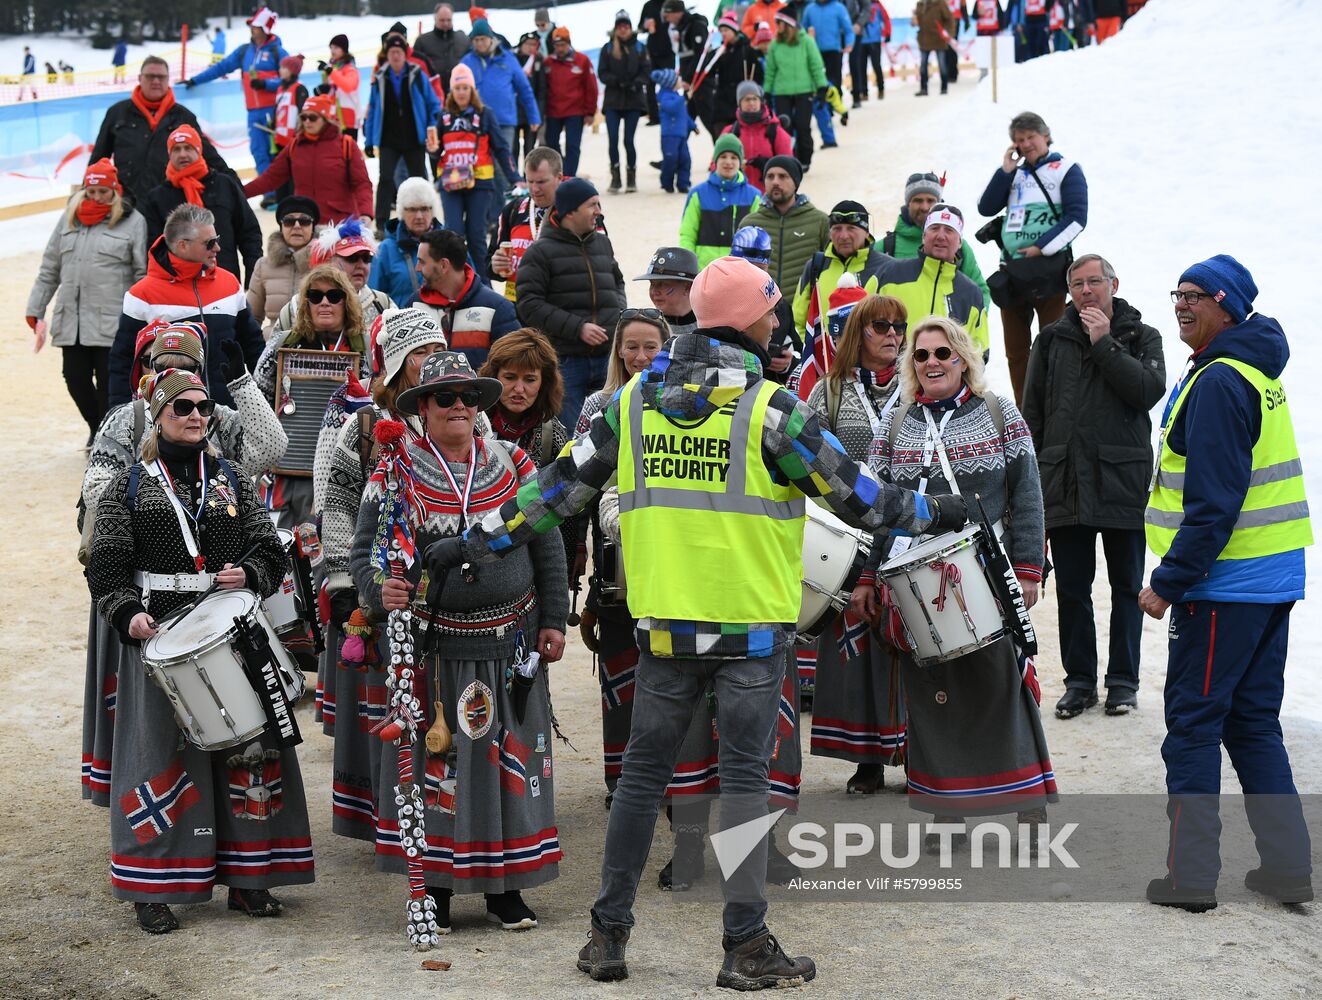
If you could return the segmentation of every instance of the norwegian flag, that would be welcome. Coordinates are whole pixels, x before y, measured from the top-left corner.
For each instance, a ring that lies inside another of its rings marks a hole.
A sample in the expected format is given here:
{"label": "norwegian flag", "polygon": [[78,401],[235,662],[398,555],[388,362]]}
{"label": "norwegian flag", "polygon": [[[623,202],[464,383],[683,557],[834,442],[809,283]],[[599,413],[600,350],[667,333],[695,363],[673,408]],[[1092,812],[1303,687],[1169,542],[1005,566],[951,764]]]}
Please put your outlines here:
{"label": "norwegian flag", "polygon": [[425,768],[424,789],[426,807],[451,815],[455,813],[455,799],[457,780],[457,773],[443,757],[433,757],[428,755]]}
{"label": "norwegian flag", "polygon": [[794,384],[790,388],[803,400],[807,400],[814,386],[832,368],[836,351],[835,339],[828,333],[823,332],[819,325],[813,324],[808,329],[808,340],[804,348],[803,361],[793,379]]}
{"label": "norwegian flag", "polygon": [[791,735],[794,730],[794,702],[795,692],[792,678],[787,675],[782,685],[782,691],[779,703],[777,726],[777,732],[782,737]]}
{"label": "norwegian flag", "polygon": [[363,732],[371,732],[374,726],[386,719],[388,706],[388,693],[385,684],[371,684],[363,682],[359,684],[357,702],[359,730]]}
{"label": "norwegian flag", "polygon": [[616,708],[625,703],[632,701],[636,675],[637,652],[630,651],[603,662],[601,676],[602,701],[605,708]]}
{"label": "norwegian flag", "polygon": [[838,649],[842,660],[847,661],[863,657],[869,648],[869,625],[867,621],[854,615],[851,611],[846,610],[836,623],[836,637]]}
{"label": "norwegian flag", "polygon": [[145,844],[171,829],[182,813],[200,801],[201,796],[185,770],[181,760],[177,760],[170,768],[158,775],[149,779],[121,797],[120,805],[139,842]]}
{"label": "norwegian flag", "polygon": [[262,758],[231,758],[228,768],[228,782],[231,811],[236,818],[254,820],[268,820],[280,812],[283,804],[283,786],[280,756],[278,751],[265,751]]}
{"label": "norwegian flag", "polygon": [[112,674],[106,677],[103,688],[103,701],[105,710],[113,723],[117,706],[117,674]]}
{"label": "norwegian flag", "polygon": [[501,724],[496,737],[492,739],[488,759],[499,767],[502,787],[513,794],[524,795],[527,775],[526,764],[530,752],[528,747],[523,744]]}

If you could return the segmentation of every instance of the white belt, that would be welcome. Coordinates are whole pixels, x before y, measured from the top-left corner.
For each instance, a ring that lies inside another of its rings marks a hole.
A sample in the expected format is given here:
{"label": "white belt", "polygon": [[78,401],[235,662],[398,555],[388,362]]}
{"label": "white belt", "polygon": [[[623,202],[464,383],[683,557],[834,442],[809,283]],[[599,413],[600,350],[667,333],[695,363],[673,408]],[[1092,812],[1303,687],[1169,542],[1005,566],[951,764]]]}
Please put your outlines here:
{"label": "white belt", "polygon": [[162,574],[134,572],[134,583],[142,589],[144,596],[156,591],[186,593],[199,593],[208,589],[215,581],[215,575],[210,573],[188,573]]}

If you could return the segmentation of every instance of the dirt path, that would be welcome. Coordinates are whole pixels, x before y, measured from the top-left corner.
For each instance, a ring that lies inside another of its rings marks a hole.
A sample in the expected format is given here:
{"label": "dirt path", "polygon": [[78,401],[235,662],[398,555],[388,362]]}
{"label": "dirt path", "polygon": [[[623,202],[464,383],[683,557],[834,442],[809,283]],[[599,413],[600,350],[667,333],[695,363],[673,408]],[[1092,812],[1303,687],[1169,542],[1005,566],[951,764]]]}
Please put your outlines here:
{"label": "dirt path", "polygon": [[[611,986],[593,985],[572,968],[595,894],[606,814],[599,758],[599,698],[588,655],[576,637],[554,675],[555,705],[577,750],[559,751],[557,802],[565,859],[560,880],[528,895],[542,926],[528,935],[503,934],[484,922],[480,897],[454,905],[456,930],[433,955],[454,963],[447,973],[422,972],[401,931],[403,880],[374,872],[369,847],[329,833],[331,742],[303,718],[308,740],[300,752],[316,842],[318,882],[283,894],[288,910],[277,923],[255,923],[226,912],[222,901],[180,909],[184,930],[156,940],[137,931],[129,908],[109,895],[107,813],[79,800],[78,777],[87,593],[77,562],[73,510],[84,461],[80,423],[60,380],[58,351],[32,355],[20,312],[39,262],[36,254],[5,259],[0,284],[8,308],[0,319],[0,348],[5,402],[0,407],[0,479],[6,486],[0,545],[3,711],[0,717],[0,963],[0,997],[354,997],[454,991],[455,995],[604,997],[713,995],[720,950],[718,905],[673,899],[655,890],[655,871],[669,854],[659,837],[639,895],[628,982]],[[1201,918],[1142,903],[1027,905],[813,905],[773,908],[769,921],[791,950],[816,956],[821,972],[812,993],[818,996],[1080,997],[1305,996],[1320,993],[1317,922],[1263,903],[1236,900]],[[1161,792],[1163,625],[1146,623],[1141,711],[1127,720],[1088,716],[1046,725],[1059,785],[1066,792]],[[803,188],[825,210],[838,198],[853,197],[871,207],[879,235],[889,226],[907,173],[941,161],[909,86],[855,114],[838,150],[820,152]],[[682,201],[653,190],[656,130],[640,129],[643,193],[603,200],[625,277],[639,274],[654,247],[675,241]],[[1286,719],[1286,732],[1301,787],[1315,793],[1322,785],[1320,727]],[[1043,703],[1049,707],[1061,693],[1051,592],[1036,615],[1043,638]],[[805,794],[839,797],[852,765],[809,757],[804,774]],[[585,137],[585,167],[602,179],[606,161],[604,133]],[[946,101],[968,101],[972,88],[966,76]],[[1162,857],[1132,859],[1156,876]],[[643,285],[630,285],[633,303],[646,304]],[[693,140],[695,164],[707,154],[706,141]]]}

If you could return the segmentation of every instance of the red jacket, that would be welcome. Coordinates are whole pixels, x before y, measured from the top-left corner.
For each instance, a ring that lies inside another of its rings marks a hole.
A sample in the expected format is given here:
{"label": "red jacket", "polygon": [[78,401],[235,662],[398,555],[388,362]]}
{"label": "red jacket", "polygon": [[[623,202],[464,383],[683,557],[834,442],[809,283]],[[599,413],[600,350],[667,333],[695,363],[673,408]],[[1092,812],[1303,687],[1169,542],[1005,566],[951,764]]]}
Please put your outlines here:
{"label": "red jacket", "polygon": [[[764,107],[762,120],[752,125],[739,121],[726,127],[722,133],[736,133],[744,149],[744,171],[746,180],[760,191],[764,190],[763,175],[766,160],[776,155],[793,155],[793,139],[776,116]],[[768,131],[772,137],[768,141]]]}
{"label": "red jacket", "polygon": [[265,172],[244,186],[244,192],[248,197],[277,190],[292,178],[295,194],[310,198],[318,204],[323,223],[373,214],[373,189],[361,149],[341,133],[335,125],[328,123],[315,141],[300,134],[278,155]]}
{"label": "red jacket", "polygon": [[595,115],[598,105],[598,83],[589,57],[572,49],[569,58],[562,60],[552,55],[546,58],[544,64],[547,80],[547,117],[566,118],[580,116]]}

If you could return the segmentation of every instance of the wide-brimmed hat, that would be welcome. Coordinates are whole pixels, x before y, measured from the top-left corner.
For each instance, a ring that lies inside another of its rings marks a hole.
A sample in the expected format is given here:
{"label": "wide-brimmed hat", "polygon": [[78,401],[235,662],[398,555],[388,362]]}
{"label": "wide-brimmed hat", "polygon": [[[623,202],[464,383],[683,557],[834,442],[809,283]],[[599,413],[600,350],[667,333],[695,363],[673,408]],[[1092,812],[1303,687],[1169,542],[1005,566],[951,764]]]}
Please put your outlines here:
{"label": "wide-brimmed hat", "polygon": [[403,414],[418,415],[418,398],[446,390],[459,391],[470,388],[478,389],[481,394],[477,407],[479,411],[486,411],[499,402],[503,392],[503,385],[499,379],[478,376],[473,370],[467,358],[461,353],[449,351],[433,353],[424,362],[419,373],[419,384],[401,393],[397,399],[397,407]]}
{"label": "wide-brimmed hat", "polygon": [[632,280],[668,280],[692,282],[696,278],[700,268],[698,257],[694,252],[682,247],[660,247],[649,260],[647,272]]}

